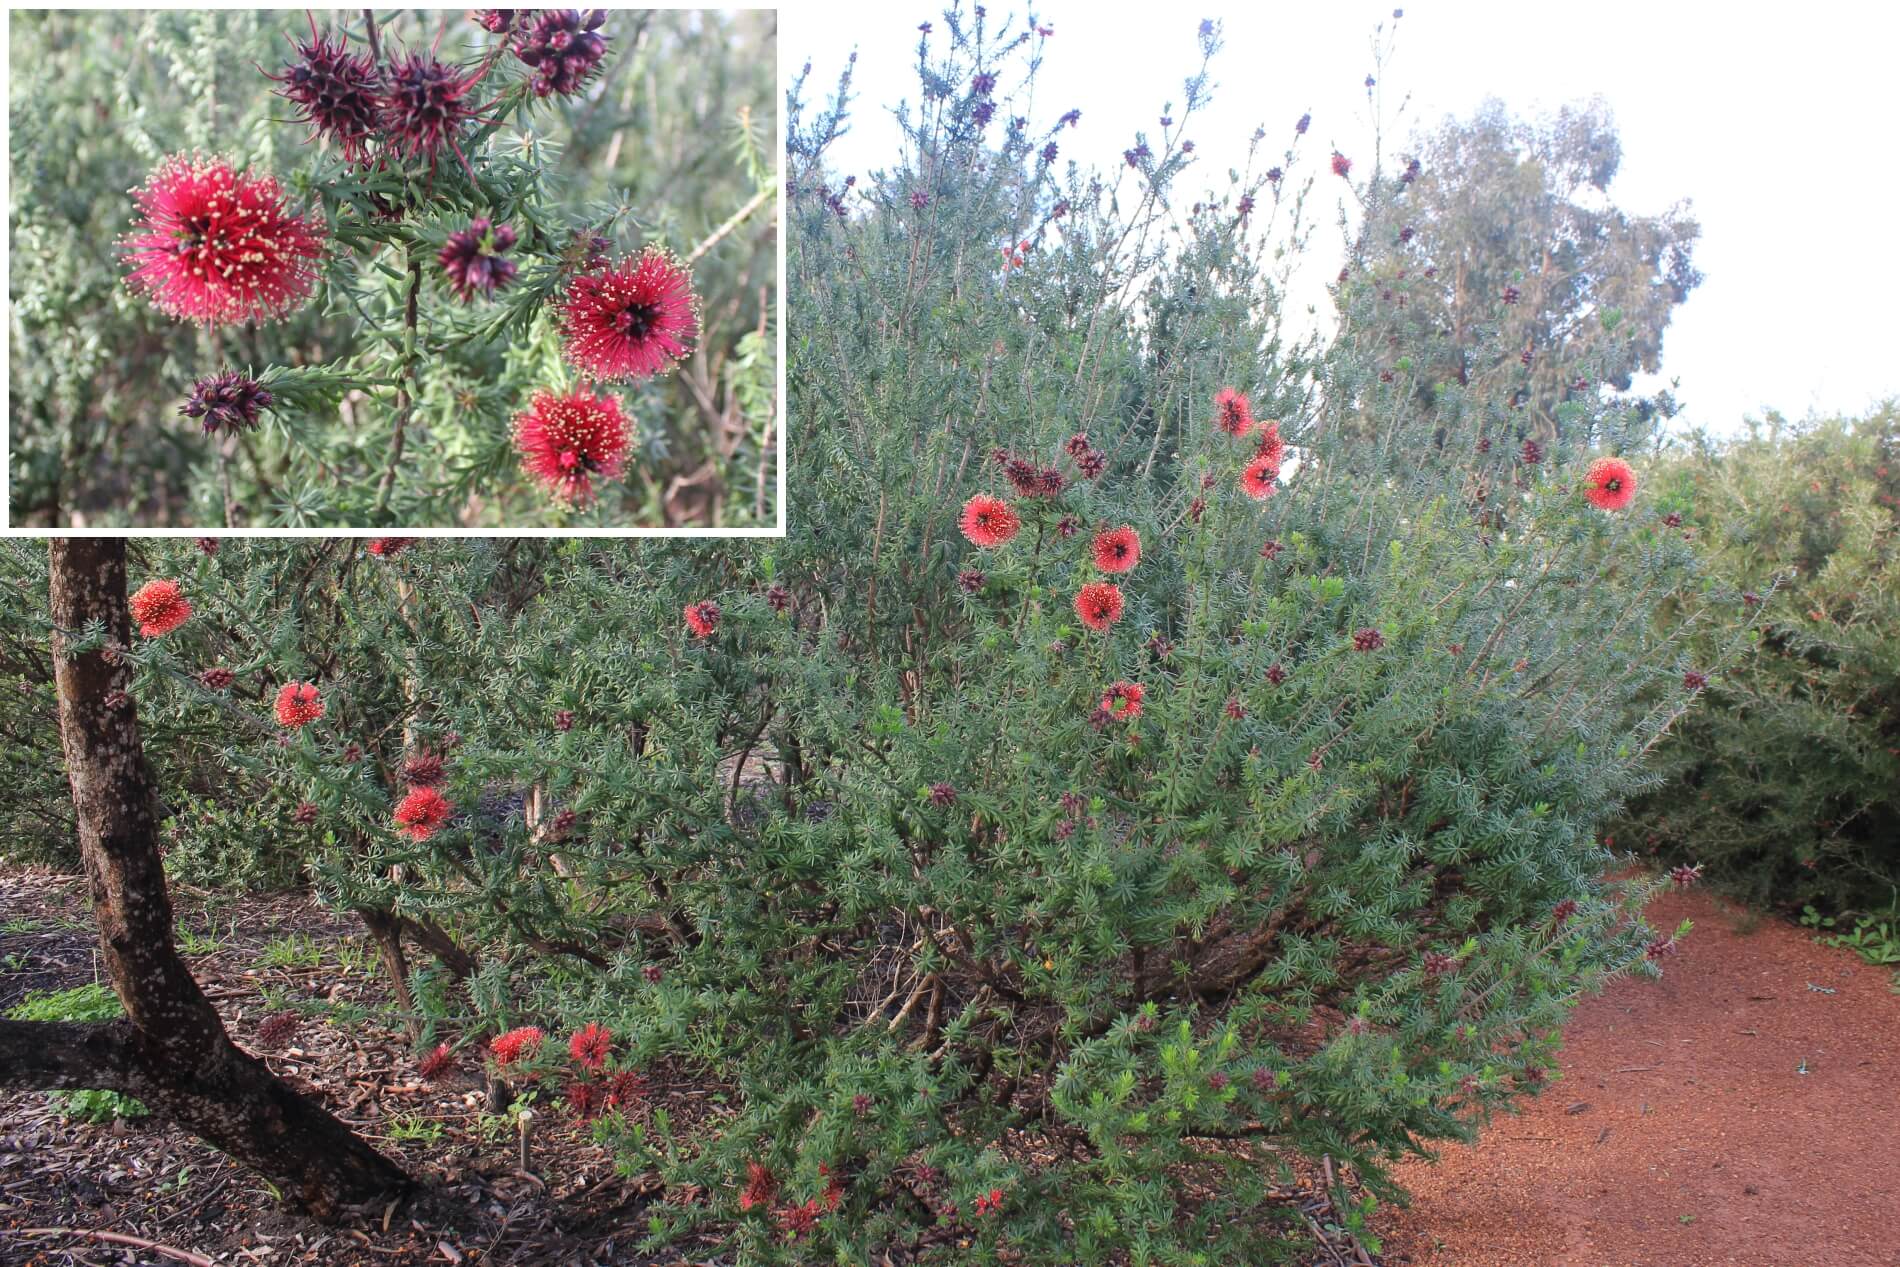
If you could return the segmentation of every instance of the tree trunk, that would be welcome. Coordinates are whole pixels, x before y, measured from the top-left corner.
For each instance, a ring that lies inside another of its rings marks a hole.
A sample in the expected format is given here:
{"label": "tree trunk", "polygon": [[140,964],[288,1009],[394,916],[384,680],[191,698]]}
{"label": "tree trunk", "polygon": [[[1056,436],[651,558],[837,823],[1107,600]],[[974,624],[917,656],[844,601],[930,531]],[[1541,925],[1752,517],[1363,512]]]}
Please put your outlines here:
{"label": "tree trunk", "polygon": [[[158,847],[155,778],[142,750],[135,705],[125,692],[132,675],[113,650],[130,644],[123,539],[56,539],[50,542],[54,664],[62,738],[93,911],[99,928],[103,961],[127,1016],[109,1023],[0,1022],[0,1085],[45,1089],[111,1089],[135,1096],[157,1114],[172,1120],[271,1180],[289,1203],[322,1219],[337,1216],[348,1206],[389,1199],[409,1190],[409,1177],[315,1102],[300,1095],[258,1060],[236,1047],[174,946],[172,910]],[[105,645],[80,650],[88,630],[104,626]]]}

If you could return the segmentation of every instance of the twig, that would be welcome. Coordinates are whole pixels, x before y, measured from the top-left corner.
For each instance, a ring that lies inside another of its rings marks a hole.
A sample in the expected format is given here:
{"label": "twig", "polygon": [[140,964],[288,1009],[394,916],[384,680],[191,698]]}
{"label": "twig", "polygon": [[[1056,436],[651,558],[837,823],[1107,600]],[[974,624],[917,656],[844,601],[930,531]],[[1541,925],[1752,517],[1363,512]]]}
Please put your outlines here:
{"label": "twig", "polygon": [[380,64],[382,57],[376,22],[373,9],[365,8],[367,41],[372,52],[373,62]]}
{"label": "twig", "polygon": [[402,377],[408,379],[408,384],[397,388],[395,425],[388,463],[378,487],[375,511],[378,520],[386,513],[404,448],[405,431],[413,400],[409,389],[415,382],[415,350],[419,292],[421,281],[421,261],[416,259],[410,265],[410,281],[405,304],[405,335]]}
{"label": "twig", "polygon": [[683,265],[689,268],[761,207],[776,196],[776,186],[760,190],[744,205],[716,229],[685,258]]}
{"label": "twig", "polygon": [[1616,1073],[1622,1073],[1646,1071],[1651,1071],[1662,1068],[1660,1065],[1651,1065],[1647,1066],[1634,1066],[1624,1067],[1613,1070]]}
{"label": "twig", "polygon": [[199,1267],[217,1267],[213,1260],[185,1250],[131,1235],[86,1229],[49,1227],[21,1229],[12,1234],[20,1236],[69,1236],[87,1238],[126,1245],[156,1253]]}

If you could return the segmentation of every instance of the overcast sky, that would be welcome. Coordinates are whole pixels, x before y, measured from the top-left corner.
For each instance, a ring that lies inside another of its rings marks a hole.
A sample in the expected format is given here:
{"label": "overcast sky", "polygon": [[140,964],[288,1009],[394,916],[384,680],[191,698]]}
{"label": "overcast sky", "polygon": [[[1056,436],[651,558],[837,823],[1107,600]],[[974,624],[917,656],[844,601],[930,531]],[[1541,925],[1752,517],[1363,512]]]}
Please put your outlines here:
{"label": "overcast sky", "polygon": [[[1890,63],[1900,45],[1900,8],[1884,3],[1692,4],[1669,0],[1556,5],[1489,1],[1408,3],[1395,25],[1390,2],[1159,5],[1050,0],[1030,10],[1053,31],[1036,96],[1036,126],[1072,107],[1082,110],[1081,127],[1061,135],[1063,157],[1111,167],[1140,128],[1154,135],[1164,101],[1180,104],[1182,79],[1196,66],[1199,19],[1221,19],[1227,46],[1214,65],[1215,103],[1189,130],[1205,165],[1188,185],[1223,188],[1257,124],[1278,138],[1311,109],[1310,163],[1335,146],[1350,156],[1369,152],[1372,123],[1365,92],[1374,28],[1383,22],[1397,44],[1379,83],[1387,133],[1470,113],[1488,95],[1524,115],[1600,94],[1613,108],[1624,152],[1611,197],[1632,213],[1654,213],[1687,198],[1703,229],[1695,260],[1707,278],[1675,316],[1665,339],[1662,375],[1639,390],[1678,378],[1685,422],[1731,433],[1747,414],[1857,413],[1900,391],[1900,164],[1889,139],[1900,110]],[[786,6],[783,50],[791,68],[813,60],[813,85],[832,83],[851,49],[859,50],[853,130],[834,153],[843,171],[863,171],[889,163],[898,139],[888,106],[918,96],[913,64],[918,22],[932,18],[942,40],[941,4],[854,0]],[[990,3],[991,21],[1023,7]],[[1315,243],[1335,252],[1336,233],[1315,236]]]}

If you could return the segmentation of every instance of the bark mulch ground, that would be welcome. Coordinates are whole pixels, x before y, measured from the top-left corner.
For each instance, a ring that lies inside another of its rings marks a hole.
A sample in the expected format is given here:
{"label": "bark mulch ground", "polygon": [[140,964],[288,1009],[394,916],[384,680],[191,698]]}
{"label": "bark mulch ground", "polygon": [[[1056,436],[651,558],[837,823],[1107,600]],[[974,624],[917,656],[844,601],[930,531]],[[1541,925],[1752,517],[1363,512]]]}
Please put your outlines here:
{"label": "bark mulch ground", "polygon": [[1651,923],[1665,930],[1687,917],[1697,925],[1657,982],[1624,981],[1581,1005],[1566,1028],[1561,1080],[1519,1114],[1494,1120],[1475,1146],[1446,1148],[1438,1165],[1411,1163],[1398,1176],[1414,1195],[1412,1209],[1387,1216],[1385,1261],[1415,1267],[1887,1267],[1900,1266],[1900,996],[1892,992],[1893,969],[1869,966],[1849,951],[1823,946],[1798,926],[1750,915],[1697,889],[1661,897],[1651,909]]}

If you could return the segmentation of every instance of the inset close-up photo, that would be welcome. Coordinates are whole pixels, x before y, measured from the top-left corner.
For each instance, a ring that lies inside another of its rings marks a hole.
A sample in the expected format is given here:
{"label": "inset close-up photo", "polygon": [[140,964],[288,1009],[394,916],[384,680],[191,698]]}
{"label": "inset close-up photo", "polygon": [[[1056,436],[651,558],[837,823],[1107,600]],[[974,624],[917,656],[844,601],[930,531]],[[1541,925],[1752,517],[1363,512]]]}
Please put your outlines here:
{"label": "inset close-up photo", "polygon": [[291,10],[15,11],[11,24],[9,524],[18,527],[779,529],[777,12],[770,10],[608,10]]}

